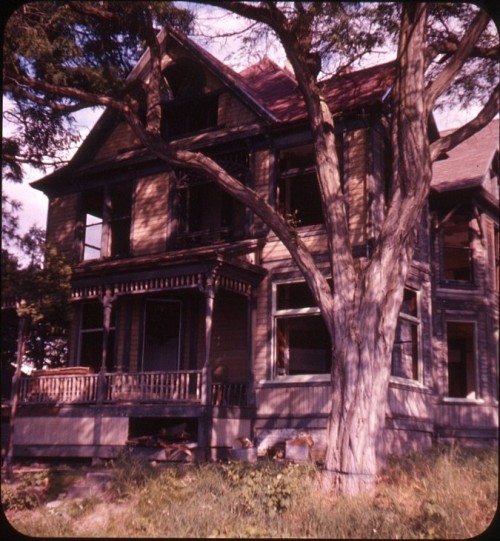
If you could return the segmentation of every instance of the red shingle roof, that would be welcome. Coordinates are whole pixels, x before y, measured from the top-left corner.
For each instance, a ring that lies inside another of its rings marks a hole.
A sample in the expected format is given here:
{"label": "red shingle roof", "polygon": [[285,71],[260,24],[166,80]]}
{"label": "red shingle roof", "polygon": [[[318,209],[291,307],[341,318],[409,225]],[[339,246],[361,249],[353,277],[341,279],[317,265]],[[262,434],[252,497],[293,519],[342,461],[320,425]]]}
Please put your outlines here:
{"label": "red shingle roof", "polygon": [[[492,121],[484,128],[448,152],[448,157],[433,164],[433,177],[431,186],[435,191],[440,192],[470,188],[481,186],[484,181],[495,154],[499,147],[499,135],[500,123],[498,119]],[[442,137],[454,130],[449,130],[441,133]]]}
{"label": "red shingle roof", "polygon": [[[289,122],[303,119],[306,114],[305,105],[294,76],[287,71],[280,68],[270,60],[266,58],[260,62],[245,69],[239,74],[255,97],[277,118],[282,122]],[[322,83],[325,96],[333,112],[350,110],[369,106],[379,102],[392,85],[394,76],[394,63],[387,63],[344,75],[334,76]]]}

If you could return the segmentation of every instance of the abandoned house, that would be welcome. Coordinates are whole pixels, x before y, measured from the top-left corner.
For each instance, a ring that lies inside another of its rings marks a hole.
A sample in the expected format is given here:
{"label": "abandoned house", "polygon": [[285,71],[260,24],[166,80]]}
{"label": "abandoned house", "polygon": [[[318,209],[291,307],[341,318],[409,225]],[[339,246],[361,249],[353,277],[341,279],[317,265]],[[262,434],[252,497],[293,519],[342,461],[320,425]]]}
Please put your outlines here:
{"label": "abandoned house", "polygon": [[[110,111],[105,111],[69,164],[32,184],[48,196],[47,238],[73,263],[72,298],[74,313],[70,335],[70,367],[23,377],[15,436],[15,456],[113,457],[132,442],[137,446],[162,434],[174,441],[192,441],[210,457],[223,457],[239,437],[249,439],[261,454],[304,431],[311,436],[318,457],[324,450],[330,391],[330,338],[301,274],[282,244],[255,215],[202,175],[179,167],[174,173],[138,143],[129,127]],[[431,197],[421,219],[416,252],[407,283],[396,336],[386,414],[385,444],[390,453],[429,448],[436,440],[486,444],[497,442],[498,414],[498,157],[499,123],[498,119],[435,163]],[[300,235],[328,276],[327,249],[310,133],[304,105],[293,76],[266,58],[238,74],[181,34],[162,32],[165,51],[164,77],[168,84],[163,111],[163,137],[179,147],[206,153],[243,182],[285,215],[293,215]],[[387,120],[394,65],[388,63],[324,80],[324,94],[336,118],[335,129],[349,213],[349,227],[355,257],[367,257],[383,211],[383,193],[391,178]],[[129,77],[143,77],[147,70],[146,53]],[[160,459],[167,446],[152,447],[149,454]],[[103,348],[104,318],[109,320],[107,347]],[[436,124],[431,120],[429,134],[438,137]]]}

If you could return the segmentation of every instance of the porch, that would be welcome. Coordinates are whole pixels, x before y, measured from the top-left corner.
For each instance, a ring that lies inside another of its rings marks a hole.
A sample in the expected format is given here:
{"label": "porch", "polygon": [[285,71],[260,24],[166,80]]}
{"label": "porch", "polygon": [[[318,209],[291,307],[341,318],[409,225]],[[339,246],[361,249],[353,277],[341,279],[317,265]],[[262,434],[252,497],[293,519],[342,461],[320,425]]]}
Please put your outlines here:
{"label": "porch", "polygon": [[210,382],[202,370],[179,370],[177,371],[165,371],[126,373],[122,372],[93,374],[89,373],[38,375],[21,378],[19,400],[21,406],[36,405],[44,405],[83,404],[81,405],[168,403],[174,404],[247,407],[249,403],[249,393],[248,384],[244,382]]}

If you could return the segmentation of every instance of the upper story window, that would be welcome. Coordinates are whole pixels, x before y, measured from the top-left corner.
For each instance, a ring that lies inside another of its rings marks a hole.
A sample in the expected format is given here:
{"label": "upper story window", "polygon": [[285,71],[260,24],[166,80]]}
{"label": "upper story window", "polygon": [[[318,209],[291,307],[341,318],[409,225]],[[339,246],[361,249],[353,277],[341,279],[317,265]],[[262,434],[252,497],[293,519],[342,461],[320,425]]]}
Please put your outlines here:
{"label": "upper story window", "polygon": [[101,187],[85,192],[83,196],[84,214],[83,255],[84,260],[96,259],[104,257],[121,257],[130,255],[130,242],[132,199],[132,188],[131,183],[127,183]]}
{"label": "upper story window", "polygon": [[442,222],[441,233],[441,249],[442,277],[443,281],[447,282],[467,284],[472,284],[474,280],[473,257],[473,249],[472,242],[474,238],[474,231],[472,227],[472,217],[470,212],[464,211],[457,211]]}
{"label": "upper story window", "polygon": [[305,282],[294,282],[290,283],[278,283],[274,285],[274,310],[275,376],[315,374],[330,374],[332,353],[331,346],[331,339],[323,319],[308,287]]}
{"label": "upper story window", "polygon": [[218,114],[218,93],[205,93],[205,78],[202,68],[195,62],[189,59],[181,59],[166,68],[163,73],[164,79],[162,133],[167,139],[171,139],[217,126]]}
{"label": "upper story window", "polygon": [[[211,244],[217,242],[238,240],[246,237],[248,226],[248,212],[243,204],[239,202],[210,180],[204,176],[188,170],[178,170],[178,200],[176,205],[178,214],[178,245],[183,246],[191,246]],[[249,171],[248,164],[248,153],[244,151],[220,155],[212,157],[231,174],[242,183],[246,183]]]}
{"label": "upper story window", "polygon": [[405,289],[397,325],[393,350],[391,366],[391,375],[397,377],[410,380],[418,381],[422,381],[421,366],[420,341],[420,312],[417,292],[409,289]]}
{"label": "upper story window", "polygon": [[278,185],[278,203],[280,213],[296,227],[315,225],[323,223],[323,215],[321,197],[316,174],[314,149],[312,144],[291,148],[280,151],[279,160],[280,173]]}

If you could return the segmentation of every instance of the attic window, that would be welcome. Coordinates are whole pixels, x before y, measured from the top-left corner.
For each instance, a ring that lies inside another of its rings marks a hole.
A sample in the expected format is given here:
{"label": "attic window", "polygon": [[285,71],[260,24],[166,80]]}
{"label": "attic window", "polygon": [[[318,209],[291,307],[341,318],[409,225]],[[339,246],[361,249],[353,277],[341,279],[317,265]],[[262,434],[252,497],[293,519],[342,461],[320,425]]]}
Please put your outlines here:
{"label": "attic window", "polygon": [[207,129],[216,127],[218,116],[218,93],[205,93],[206,82],[203,70],[197,63],[187,59],[182,59],[167,67],[163,73],[164,78],[162,132],[165,138],[170,139]]}

